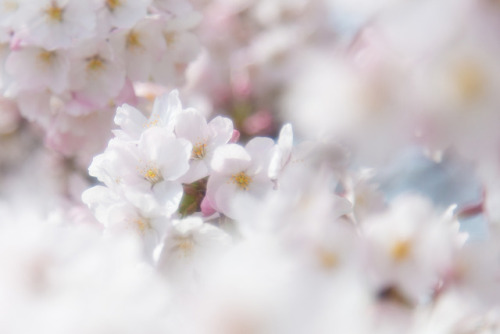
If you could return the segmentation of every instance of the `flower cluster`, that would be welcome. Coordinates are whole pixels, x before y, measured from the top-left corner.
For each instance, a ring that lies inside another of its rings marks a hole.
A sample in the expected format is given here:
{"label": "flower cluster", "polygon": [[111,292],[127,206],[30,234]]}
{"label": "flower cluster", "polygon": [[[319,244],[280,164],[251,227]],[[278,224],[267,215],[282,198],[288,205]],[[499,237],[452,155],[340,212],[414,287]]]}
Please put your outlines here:
{"label": "flower cluster", "polygon": [[129,105],[124,105],[117,110],[115,122],[119,127],[104,153],[95,157],[88,172],[106,185],[96,186],[83,193],[83,199],[94,211],[98,220],[102,223],[110,233],[128,230],[134,231],[143,238],[146,254],[151,258],[155,249],[162,243],[169,225],[169,220],[178,210],[184,193],[182,183],[194,183],[206,178],[212,171],[210,164],[215,151],[229,142],[233,136],[233,126],[231,120],[221,117],[217,117],[208,123],[204,117],[194,109],[183,109],[176,90],[156,100],[152,113],[147,119],[140,111]]}
{"label": "flower cluster", "polygon": [[[85,133],[100,123],[105,123],[103,132],[108,133],[111,117],[96,115],[97,113],[110,115],[115,106],[125,102],[135,104],[137,99],[133,84],[139,82],[151,82],[161,85],[180,85],[184,79],[184,72],[188,64],[195,59],[201,49],[199,43],[192,31],[200,21],[200,16],[187,1],[141,0],[44,0],[40,1],[6,0],[0,2],[0,38],[2,66],[1,90],[4,97],[15,101],[22,116],[40,125],[47,134],[46,142],[51,147],[67,155],[72,155],[86,143]],[[96,146],[108,140],[104,137]],[[99,133],[94,140],[105,136]],[[95,148],[91,148],[91,154],[95,154]]]}

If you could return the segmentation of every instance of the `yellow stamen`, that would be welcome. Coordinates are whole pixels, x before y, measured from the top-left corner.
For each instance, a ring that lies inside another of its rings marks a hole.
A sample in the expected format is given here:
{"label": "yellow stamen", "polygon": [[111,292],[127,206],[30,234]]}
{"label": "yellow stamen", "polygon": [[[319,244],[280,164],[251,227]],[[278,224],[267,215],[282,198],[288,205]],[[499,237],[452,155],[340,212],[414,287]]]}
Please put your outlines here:
{"label": "yellow stamen", "polygon": [[178,254],[180,257],[184,257],[189,256],[189,254],[193,251],[195,244],[195,243],[192,236],[191,235],[183,236],[178,235],[173,237],[173,247],[172,249],[179,252]]}
{"label": "yellow stamen", "polygon": [[55,52],[54,51],[50,51],[44,50],[40,52],[39,55],[38,54],[40,60],[45,63],[51,63],[55,56]]}
{"label": "yellow stamen", "polygon": [[106,0],[106,6],[110,11],[114,11],[115,9],[121,5],[121,1],[119,0]]}
{"label": "yellow stamen", "polygon": [[410,255],[411,249],[411,242],[406,240],[401,240],[403,241],[397,241],[393,246],[390,251],[392,256],[396,261],[400,261],[404,260]]}
{"label": "yellow stamen", "polygon": [[168,33],[164,33],[164,36],[167,46],[171,46],[176,42],[177,38],[176,33],[174,32],[166,32]]}
{"label": "yellow stamen", "polygon": [[142,47],[138,33],[131,31],[127,36],[126,44],[128,48],[131,48]]}
{"label": "yellow stamen", "polygon": [[198,143],[193,146],[191,158],[196,160],[200,160],[204,158],[206,154],[206,152],[205,150],[207,145],[204,143]]}
{"label": "yellow stamen", "polygon": [[143,172],[143,177],[147,180],[153,185],[163,180],[163,178],[160,171],[156,168],[154,167],[150,167]]}
{"label": "yellow stamen", "polygon": [[231,176],[231,181],[236,184],[239,188],[240,189],[244,190],[248,190],[248,188],[252,180],[252,178],[242,171],[242,172],[235,174]]}
{"label": "yellow stamen", "polygon": [[455,68],[453,74],[453,78],[457,92],[464,102],[471,102],[476,101],[480,98],[483,93],[485,89],[485,83],[486,79],[484,74],[480,67],[473,62],[469,61],[465,61]]}
{"label": "yellow stamen", "polygon": [[94,55],[94,56],[87,58],[87,69],[91,71],[97,71],[103,69],[105,65],[105,61],[98,55]]}
{"label": "yellow stamen", "polygon": [[63,8],[59,7],[55,1],[52,1],[51,6],[45,10],[45,12],[47,16],[50,20],[58,22],[62,22],[63,18],[63,14],[64,10]]}
{"label": "yellow stamen", "polygon": [[160,120],[158,115],[157,115],[152,119],[150,120],[142,127],[147,128],[148,128],[156,126],[159,124]]}
{"label": "yellow stamen", "polygon": [[338,258],[336,254],[332,252],[322,248],[318,249],[317,253],[321,266],[326,269],[331,269],[337,266],[338,262]]}
{"label": "yellow stamen", "polygon": [[136,226],[139,230],[140,232],[144,232],[147,229],[151,228],[151,226],[148,220],[143,218],[139,218],[135,220],[134,221],[134,222]]}
{"label": "yellow stamen", "polygon": [[194,241],[191,239],[193,238],[181,238],[177,244],[177,247],[186,254],[190,252],[191,252],[194,247]]}

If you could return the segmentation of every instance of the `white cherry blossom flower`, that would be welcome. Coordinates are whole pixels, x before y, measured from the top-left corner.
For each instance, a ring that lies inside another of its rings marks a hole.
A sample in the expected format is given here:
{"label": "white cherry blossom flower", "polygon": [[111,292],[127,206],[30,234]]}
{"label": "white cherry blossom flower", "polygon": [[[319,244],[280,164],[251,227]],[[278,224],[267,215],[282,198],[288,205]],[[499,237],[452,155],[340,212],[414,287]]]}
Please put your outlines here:
{"label": "white cherry blossom flower", "polygon": [[262,137],[257,137],[249,141],[245,147],[235,144],[229,144],[221,146],[216,149],[211,163],[212,173],[208,181],[207,188],[207,198],[216,210],[230,217],[234,217],[235,213],[232,206],[232,201],[239,197],[251,196],[256,197],[263,196],[268,190],[272,189],[272,183],[267,174],[268,167],[270,156],[274,143],[271,139]]}
{"label": "white cherry blossom flower", "polygon": [[104,227],[104,233],[113,236],[124,234],[130,234],[136,236],[142,240],[146,257],[152,260],[153,252],[163,238],[167,227],[167,217],[144,211],[130,203],[123,195],[103,186],[95,186],[82,193],[82,199],[89,207],[94,214],[96,218]]}
{"label": "white cherry blossom flower", "polygon": [[96,108],[107,106],[120,92],[125,83],[125,74],[123,61],[115,54],[108,43],[104,41],[91,40],[80,44],[80,45],[72,50],[72,65],[70,74],[71,84],[71,88],[74,92],[75,99],[85,105],[89,105]]}
{"label": "white cherry blossom flower", "polygon": [[68,84],[68,75],[70,63],[67,53],[63,50],[59,50],[49,51],[45,49],[37,47],[30,47],[28,46],[16,51],[11,52],[6,62],[6,71],[14,78],[18,90],[42,90],[47,88],[56,93],[60,93],[64,92]]}
{"label": "white cherry blossom flower", "polygon": [[373,272],[373,279],[376,286],[384,288],[388,286],[394,286],[408,298],[415,302],[420,302],[426,295],[430,294],[439,280],[451,266],[452,256],[460,244],[460,239],[457,227],[451,217],[437,215],[429,202],[422,198],[414,196],[402,196],[393,201],[389,210],[385,213],[373,216],[365,221],[363,225],[363,231],[366,236],[369,250],[368,259]]}
{"label": "white cherry blossom flower", "polygon": [[180,220],[174,220],[171,225],[163,242],[163,247],[160,254],[157,266],[161,272],[173,279],[187,275],[194,275],[193,270],[207,268],[211,258],[218,254],[230,244],[231,238],[227,233],[213,225],[206,223],[199,217],[191,217]]}
{"label": "white cherry blossom flower", "polygon": [[103,223],[105,226],[105,234],[111,234],[130,233],[136,235],[142,240],[146,257],[152,260],[153,253],[162,240],[168,227],[168,222],[166,216],[150,214],[141,210],[130,203],[126,201],[120,201],[109,207],[106,219]]}
{"label": "white cherry blossom flower", "polygon": [[111,188],[118,188],[128,200],[143,211],[150,213],[155,212],[170,216],[177,210],[182,194],[182,185],[177,181],[189,168],[188,162],[191,154],[192,147],[190,143],[183,139],[177,139],[160,128],[150,128],[143,133],[137,144],[132,142],[124,142],[117,139],[111,142],[107,149],[103,154],[96,157],[89,169],[89,173],[103,182]]}
{"label": "white cherry blossom flower", "polygon": [[188,109],[178,114],[175,120],[175,133],[177,137],[189,140],[193,146],[190,164],[190,171],[181,179],[186,183],[190,183],[209,175],[210,169],[210,162],[216,148],[229,142],[233,134],[233,125],[231,120],[227,118],[219,116],[207,123],[206,119],[197,111],[193,109]]}
{"label": "white cherry blossom flower", "polygon": [[94,9],[94,5],[92,1],[69,0],[41,0],[37,1],[26,1],[23,10],[24,18],[26,26],[21,35],[27,42],[35,44],[49,50],[53,50],[59,48],[67,48],[73,45],[77,41],[92,37],[95,31],[96,21],[96,15]]}
{"label": "white cherry blossom flower", "polygon": [[171,56],[174,62],[179,63],[187,63],[195,59],[201,51],[200,47],[200,43],[196,35],[189,31],[195,27],[199,22],[186,20],[180,18],[177,20],[172,20],[165,22],[164,28],[162,29],[164,40],[166,44],[168,52]]}
{"label": "white cherry blossom flower", "polygon": [[157,62],[155,69],[151,74],[151,78],[157,83],[165,85],[182,85],[183,74],[188,64],[196,59],[196,57],[200,54],[201,48],[198,38],[190,30],[196,25],[192,22],[180,20],[170,20],[164,23],[164,27],[162,32],[166,46],[166,51],[161,60]]}
{"label": "white cherry blossom flower", "polygon": [[160,60],[166,49],[166,45],[161,30],[161,23],[158,19],[146,18],[140,21],[130,29],[124,29],[118,30],[112,33],[111,38],[115,50],[123,55],[124,60],[128,77],[134,81],[148,81],[151,74],[155,69],[154,64]]}

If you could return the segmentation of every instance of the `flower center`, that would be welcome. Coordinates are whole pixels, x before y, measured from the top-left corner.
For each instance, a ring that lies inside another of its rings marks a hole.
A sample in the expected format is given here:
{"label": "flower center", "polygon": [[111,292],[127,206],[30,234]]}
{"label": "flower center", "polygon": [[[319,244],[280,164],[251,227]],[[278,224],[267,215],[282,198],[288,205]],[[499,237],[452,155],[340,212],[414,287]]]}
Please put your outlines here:
{"label": "flower center", "polygon": [[176,41],[177,37],[175,32],[167,32],[169,33],[165,33],[164,36],[166,43],[168,46],[172,46]]}
{"label": "flower center", "polygon": [[200,160],[204,158],[206,154],[206,146],[208,146],[204,143],[197,143],[193,146],[191,158],[196,160]]}
{"label": "flower center", "polygon": [[137,228],[138,228],[140,232],[144,232],[144,230],[151,228],[151,226],[148,220],[143,218],[138,218],[133,221],[133,222]]}
{"label": "flower center", "polygon": [[163,179],[161,173],[158,168],[154,167],[150,167],[144,170],[143,171],[143,177],[147,180],[153,185],[162,181]]}
{"label": "flower center", "polygon": [[138,33],[131,31],[127,36],[126,44],[128,48],[131,48],[142,47]]}
{"label": "flower center", "polygon": [[45,63],[51,63],[55,56],[55,52],[54,51],[50,51],[44,50],[40,52],[39,55],[38,54],[40,60]]}
{"label": "flower center", "polygon": [[251,182],[252,182],[252,178],[242,171],[242,172],[235,174],[231,176],[231,181],[239,187],[237,188],[244,190],[248,190],[248,188]]}
{"label": "flower center", "polygon": [[475,101],[479,99],[483,93],[485,89],[485,82],[486,80],[484,74],[481,69],[478,65],[470,61],[465,61],[456,68],[453,74],[453,78],[455,82],[455,85],[457,92],[464,102],[471,102]]}
{"label": "flower center", "polygon": [[45,12],[48,18],[52,21],[58,22],[62,22],[63,18],[63,12],[64,12],[63,8],[59,7],[55,1],[54,0],[51,4],[51,6],[45,10]]}
{"label": "flower center", "polygon": [[87,58],[87,69],[91,71],[97,71],[103,69],[105,61],[98,55],[94,55],[94,56]]}
{"label": "flower center", "polygon": [[321,266],[326,269],[331,269],[337,266],[339,261],[337,255],[334,253],[328,250],[321,248],[320,247],[317,251],[317,255]]}
{"label": "flower center", "polygon": [[177,248],[183,252],[186,255],[192,251],[194,247],[194,240],[190,237],[182,237],[184,238],[179,238],[177,242]]}
{"label": "flower center", "polygon": [[147,123],[143,125],[144,128],[148,128],[158,126],[160,122],[160,119],[158,115],[155,115],[149,119]]}
{"label": "flower center", "polygon": [[121,1],[119,0],[106,0],[106,6],[110,11],[114,11],[115,9],[121,5]]}
{"label": "flower center", "polygon": [[411,251],[411,242],[406,240],[402,240],[404,241],[397,241],[393,246],[390,251],[393,258],[397,261],[401,261],[406,259],[409,255]]}

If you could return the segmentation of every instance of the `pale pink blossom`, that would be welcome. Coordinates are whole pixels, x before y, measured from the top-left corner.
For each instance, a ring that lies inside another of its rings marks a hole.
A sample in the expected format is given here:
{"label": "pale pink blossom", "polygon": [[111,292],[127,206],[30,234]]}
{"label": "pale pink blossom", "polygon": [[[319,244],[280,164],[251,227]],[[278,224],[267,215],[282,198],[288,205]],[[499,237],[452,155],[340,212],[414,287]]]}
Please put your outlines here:
{"label": "pale pink blossom", "polygon": [[134,81],[148,81],[150,77],[155,70],[156,66],[154,66],[161,58],[166,49],[166,45],[161,30],[161,23],[158,19],[144,18],[130,29],[119,29],[111,34],[112,45],[117,53],[121,54],[124,59],[128,78]]}
{"label": "pale pink blossom", "polygon": [[67,52],[63,50],[59,50],[49,51],[45,49],[37,47],[24,47],[19,50],[11,52],[6,62],[6,70],[12,77],[15,82],[15,90],[40,90],[49,89],[53,92],[58,94],[64,92],[68,86],[68,77],[70,65],[70,61]]}
{"label": "pale pink blossom", "polygon": [[106,41],[91,40],[80,44],[72,50],[71,60],[72,64],[70,74],[70,87],[74,94],[74,98],[83,104],[96,108],[103,107],[109,104],[120,92],[125,83],[125,70],[123,59],[119,58],[114,52],[111,47]]}
{"label": "pale pink blossom", "polygon": [[145,131],[137,143],[120,141],[119,139],[114,139],[103,154],[96,157],[89,169],[90,174],[97,177],[110,188],[119,189],[127,199],[144,212],[160,212],[170,217],[177,210],[182,192],[182,186],[177,180],[186,173],[189,167],[188,163],[192,148],[191,144],[185,140],[176,138],[159,128],[152,128]]}
{"label": "pale pink blossom", "polygon": [[210,171],[210,163],[216,148],[229,142],[233,134],[233,125],[231,120],[227,118],[219,116],[208,122],[200,113],[193,109],[188,109],[176,115],[174,132],[178,138],[183,138],[189,140],[193,146],[193,149],[190,162],[190,169],[187,174],[183,177],[183,182],[190,183],[209,175]]}
{"label": "pale pink blossom", "polygon": [[95,31],[96,21],[96,17],[94,5],[93,1],[65,0],[42,0],[34,2],[26,1],[23,5],[23,19],[25,26],[21,32],[21,38],[26,40],[26,42],[34,44],[49,50],[53,50],[59,48],[67,48],[73,45],[76,41],[80,41],[92,37]]}
{"label": "pale pink blossom", "polygon": [[271,139],[262,137],[256,137],[249,142],[245,147],[235,144],[229,144],[221,146],[215,150],[211,164],[212,172],[207,185],[207,195],[210,202],[216,210],[230,217],[234,217],[235,213],[232,205],[232,201],[241,196],[259,197],[264,195],[268,190],[272,189],[272,183],[267,174],[268,167],[270,156],[274,143]]}

